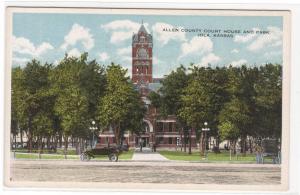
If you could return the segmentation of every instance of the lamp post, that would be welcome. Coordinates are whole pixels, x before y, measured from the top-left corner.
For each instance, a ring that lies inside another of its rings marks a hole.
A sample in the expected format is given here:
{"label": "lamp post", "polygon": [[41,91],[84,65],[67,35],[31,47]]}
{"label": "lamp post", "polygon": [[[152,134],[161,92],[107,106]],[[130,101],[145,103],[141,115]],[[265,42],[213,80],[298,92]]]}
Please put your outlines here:
{"label": "lamp post", "polygon": [[96,130],[98,129],[97,126],[94,125],[96,124],[94,120],[92,122],[92,126],[88,128],[92,131],[93,138],[92,136],[92,148],[94,148],[94,142],[95,144],[94,139],[94,135]]}
{"label": "lamp post", "polygon": [[205,158],[207,158],[206,149],[206,132],[211,130],[210,129],[210,128],[207,127],[208,123],[206,122],[204,122],[204,128],[203,126],[202,130],[204,134],[204,144],[202,144],[203,150],[203,152],[205,156]]}

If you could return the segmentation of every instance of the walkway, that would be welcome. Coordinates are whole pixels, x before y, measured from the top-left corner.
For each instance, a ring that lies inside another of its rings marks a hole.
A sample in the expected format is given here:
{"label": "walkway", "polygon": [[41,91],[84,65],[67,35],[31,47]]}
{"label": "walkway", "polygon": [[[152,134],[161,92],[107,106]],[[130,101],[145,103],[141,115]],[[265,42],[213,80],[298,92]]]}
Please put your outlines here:
{"label": "walkway", "polygon": [[157,152],[152,152],[150,148],[143,148],[142,152],[141,153],[139,148],[136,148],[134,154],[132,158],[133,161],[168,161],[168,159],[161,155]]}

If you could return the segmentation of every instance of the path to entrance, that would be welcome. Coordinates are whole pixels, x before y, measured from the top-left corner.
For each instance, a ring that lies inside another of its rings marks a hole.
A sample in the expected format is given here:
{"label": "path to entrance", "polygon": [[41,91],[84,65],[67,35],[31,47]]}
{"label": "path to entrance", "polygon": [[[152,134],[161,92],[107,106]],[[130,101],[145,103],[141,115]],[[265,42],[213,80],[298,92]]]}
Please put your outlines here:
{"label": "path to entrance", "polygon": [[133,161],[168,161],[168,159],[156,152],[152,152],[150,148],[145,148],[145,146],[142,150],[142,152],[140,152],[140,148],[136,148],[134,154],[132,158]]}

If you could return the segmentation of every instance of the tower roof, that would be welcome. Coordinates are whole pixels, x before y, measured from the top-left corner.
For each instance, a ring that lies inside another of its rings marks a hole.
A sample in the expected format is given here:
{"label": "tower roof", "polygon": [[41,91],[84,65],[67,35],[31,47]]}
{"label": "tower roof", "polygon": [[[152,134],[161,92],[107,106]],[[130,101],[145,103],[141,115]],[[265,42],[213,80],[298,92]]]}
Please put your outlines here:
{"label": "tower roof", "polygon": [[145,28],[143,24],[142,24],[138,32],[141,33],[139,32],[144,32],[145,34],[149,34],[148,33]]}

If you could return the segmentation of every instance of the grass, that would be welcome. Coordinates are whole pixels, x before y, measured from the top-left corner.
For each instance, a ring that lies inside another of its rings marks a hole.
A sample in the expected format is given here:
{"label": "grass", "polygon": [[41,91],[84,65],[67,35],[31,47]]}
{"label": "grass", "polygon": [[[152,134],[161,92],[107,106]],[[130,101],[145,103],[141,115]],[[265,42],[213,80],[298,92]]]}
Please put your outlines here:
{"label": "grass", "polygon": [[[207,157],[207,159],[203,158],[200,154],[199,152],[194,152],[190,155],[187,153],[179,151],[158,151],[161,155],[165,156],[167,159],[171,160],[186,161],[215,162],[229,162],[248,163],[256,163],[255,154],[246,154],[246,156],[242,156],[241,154],[235,155],[232,154],[232,157],[230,161],[230,153],[227,151],[222,151],[221,153],[217,154],[212,152],[208,152]],[[265,160],[266,163],[272,162],[271,158],[266,157]]]}
{"label": "grass", "polygon": [[[45,154],[55,154],[64,155],[64,149],[58,148],[57,149],[56,153],[54,153],[50,150],[44,149],[43,152]],[[67,155],[76,155],[76,150],[73,148],[68,148],[67,153]],[[13,149],[13,151],[21,153],[28,153],[28,149]],[[33,149],[32,151],[31,149],[31,153],[38,153],[38,150],[37,149]]]}
{"label": "grass", "polygon": [[[16,154],[15,158],[18,159],[39,159],[39,157],[38,153],[16,153],[15,156]],[[41,159],[65,159],[65,156],[63,155],[52,154],[46,155],[48,154],[41,154]],[[67,155],[67,159],[79,159],[79,156],[73,156]]]}
{"label": "grass", "polygon": [[[39,157],[38,153],[20,153],[16,152],[15,157],[17,159],[39,159]],[[65,157],[62,152],[62,154],[41,154],[41,159],[65,159]],[[130,150],[127,152],[123,152],[119,157],[120,160],[128,160],[132,159],[132,158],[134,151],[135,150]],[[108,160],[108,156],[106,155],[98,155],[93,159],[98,160]],[[67,159],[79,159],[79,155],[74,155],[73,151],[72,153],[67,155]]]}

